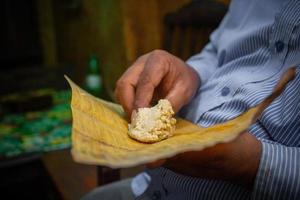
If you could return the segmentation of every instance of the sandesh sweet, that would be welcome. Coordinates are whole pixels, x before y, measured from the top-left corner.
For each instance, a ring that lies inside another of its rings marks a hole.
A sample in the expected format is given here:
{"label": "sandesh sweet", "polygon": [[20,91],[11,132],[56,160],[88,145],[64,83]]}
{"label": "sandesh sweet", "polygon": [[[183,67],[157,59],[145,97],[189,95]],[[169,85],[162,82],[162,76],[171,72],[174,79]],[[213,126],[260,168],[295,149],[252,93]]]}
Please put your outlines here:
{"label": "sandesh sweet", "polygon": [[129,128],[128,135],[132,138],[142,142],[148,143],[152,143],[160,141],[171,137],[175,129],[176,120],[177,119],[173,118],[174,112],[171,105],[169,101],[165,99],[160,99],[158,104],[150,108],[139,108],[136,114],[133,116],[131,124],[129,124]]}

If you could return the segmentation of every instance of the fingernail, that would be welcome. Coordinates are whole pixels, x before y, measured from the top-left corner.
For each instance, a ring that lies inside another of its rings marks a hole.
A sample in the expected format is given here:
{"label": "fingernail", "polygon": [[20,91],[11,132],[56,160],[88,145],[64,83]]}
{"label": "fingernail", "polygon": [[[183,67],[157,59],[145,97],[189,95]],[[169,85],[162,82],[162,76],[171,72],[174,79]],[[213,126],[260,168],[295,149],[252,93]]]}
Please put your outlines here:
{"label": "fingernail", "polygon": [[135,120],[136,114],[137,116],[137,111],[135,109],[132,111],[131,118],[131,122],[134,118]]}
{"label": "fingernail", "polygon": [[149,107],[149,103],[144,100],[145,99],[139,99],[141,100],[136,100],[134,103],[134,108],[136,109],[145,107]]}
{"label": "fingernail", "polygon": [[142,102],[140,101],[136,101],[134,104],[134,108],[137,109],[141,107],[143,107],[142,104]]}

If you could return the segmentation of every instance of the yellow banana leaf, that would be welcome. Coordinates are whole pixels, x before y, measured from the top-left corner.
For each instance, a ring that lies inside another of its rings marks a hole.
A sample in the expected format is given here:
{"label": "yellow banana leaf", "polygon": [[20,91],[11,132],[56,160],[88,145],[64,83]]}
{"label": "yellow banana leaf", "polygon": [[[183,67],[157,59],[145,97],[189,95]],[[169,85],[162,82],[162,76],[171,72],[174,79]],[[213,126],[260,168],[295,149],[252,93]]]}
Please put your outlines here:
{"label": "yellow banana leaf", "polygon": [[153,161],[174,156],[174,155],[188,151],[201,150],[219,143],[228,142],[233,140],[241,133],[245,130],[255,121],[262,111],[275,97],[279,95],[287,82],[293,77],[294,71],[289,70],[283,77],[271,95],[259,105],[250,109],[238,117],[227,122],[206,128],[200,127],[183,119],[177,119],[176,129],[173,136],[165,140],[153,144],[142,143],[132,139],[128,135],[128,123],[125,119],[123,110],[121,106],[116,104],[99,99],[89,94],[74,83],[67,77],[66,77],[72,89],[72,100],[71,105],[73,118],[72,137],[72,156],[75,161],[86,164],[92,164],[117,168],[129,167],[147,163]]}

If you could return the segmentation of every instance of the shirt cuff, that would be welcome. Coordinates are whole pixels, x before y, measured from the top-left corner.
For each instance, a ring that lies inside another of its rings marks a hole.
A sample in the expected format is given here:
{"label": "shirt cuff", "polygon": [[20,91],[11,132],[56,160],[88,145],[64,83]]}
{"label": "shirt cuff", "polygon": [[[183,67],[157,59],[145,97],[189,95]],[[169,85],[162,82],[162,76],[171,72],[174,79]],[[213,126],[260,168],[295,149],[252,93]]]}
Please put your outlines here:
{"label": "shirt cuff", "polygon": [[134,177],[131,183],[131,188],[133,193],[135,197],[137,197],[144,193],[148,187],[150,183],[151,179],[151,177],[145,172],[143,172]]}
{"label": "shirt cuff", "polygon": [[199,76],[201,81],[201,85],[204,85],[211,76],[215,71],[217,67],[217,63],[216,50],[211,43],[208,43],[204,48],[201,53],[195,55],[190,58],[185,62],[197,72]]}
{"label": "shirt cuff", "polygon": [[213,68],[209,67],[209,64],[203,63],[204,62],[200,62],[197,60],[189,60],[188,59],[187,64],[191,67],[196,71],[200,78],[201,84],[202,86],[206,81],[207,83],[207,81],[213,72]]}
{"label": "shirt cuff", "polygon": [[300,152],[299,147],[288,147],[271,141],[265,140],[261,140],[262,144],[262,154],[259,167],[253,189],[252,195],[252,199],[295,199],[299,198],[300,194]]}

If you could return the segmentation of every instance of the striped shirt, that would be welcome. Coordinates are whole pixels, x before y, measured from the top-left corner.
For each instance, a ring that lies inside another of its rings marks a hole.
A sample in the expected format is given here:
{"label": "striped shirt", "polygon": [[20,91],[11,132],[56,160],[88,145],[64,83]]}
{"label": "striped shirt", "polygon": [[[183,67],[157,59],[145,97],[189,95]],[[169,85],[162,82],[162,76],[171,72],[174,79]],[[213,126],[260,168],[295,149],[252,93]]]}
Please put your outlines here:
{"label": "striped shirt", "polygon": [[133,192],[138,195],[137,199],[247,199],[300,199],[300,65],[300,0],[233,0],[226,15],[217,30],[214,31],[210,38],[210,43],[206,45],[202,52],[190,58],[187,63],[197,71],[201,79],[201,86],[193,100],[181,110],[180,115],[197,124],[206,127],[232,119],[252,107],[258,104],[270,94],[284,72],[292,66],[296,66],[296,76],[294,80],[290,81],[280,96],[271,103],[256,122],[249,128],[249,132],[258,138],[262,144],[262,154],[253,189],[249,191],[242,187],[225,181],[203,179],[181,175],[164,168],[149,170],[133,179],[132,186]]}

